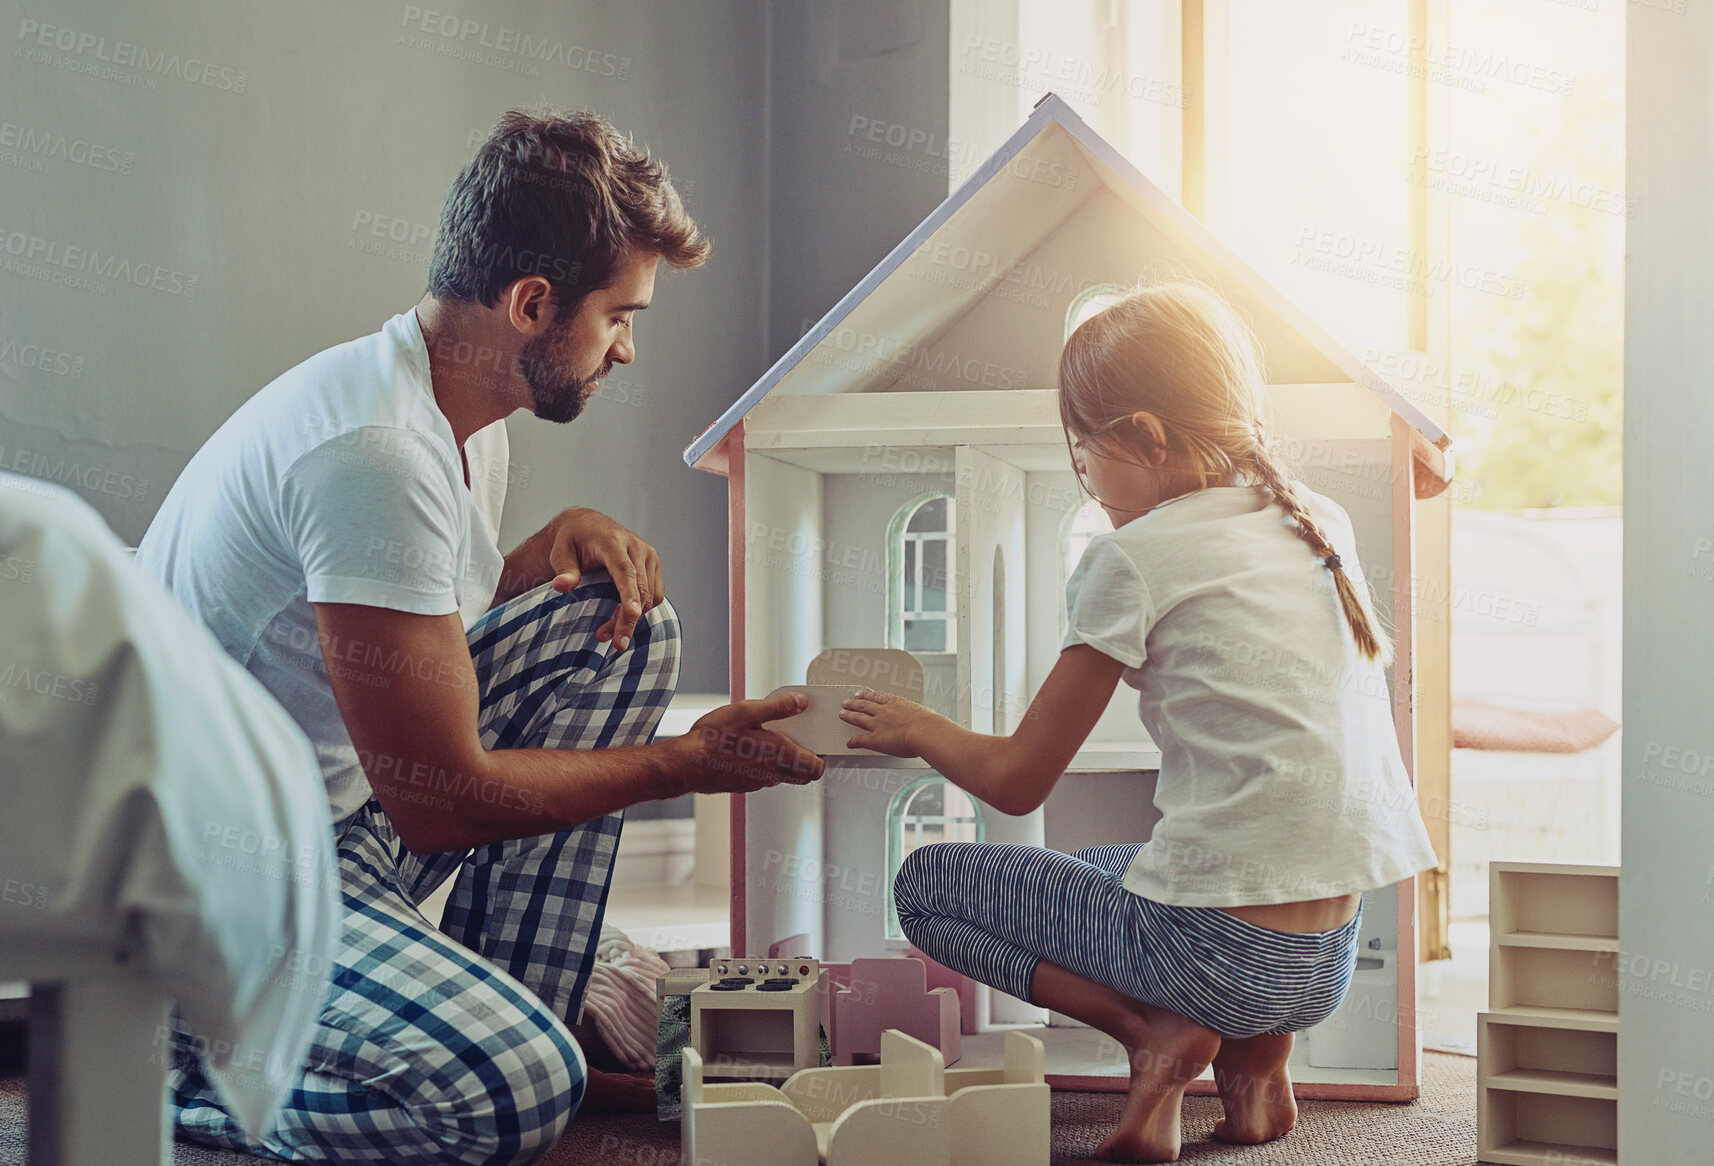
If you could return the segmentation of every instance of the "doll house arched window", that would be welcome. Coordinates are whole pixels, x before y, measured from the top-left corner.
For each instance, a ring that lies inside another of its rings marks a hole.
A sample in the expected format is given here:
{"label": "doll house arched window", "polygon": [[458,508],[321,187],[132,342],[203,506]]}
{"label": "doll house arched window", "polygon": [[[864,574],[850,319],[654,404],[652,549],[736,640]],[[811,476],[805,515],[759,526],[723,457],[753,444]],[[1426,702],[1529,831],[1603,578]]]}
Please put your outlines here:
{"label": "doll house arched window", "polygon": [[948,653],[956,651],[956,615],[953,583],[954,541],[954,509],[950,495],[932,493],[910,501],[896,513],[890,525],[888,544],[888,647],[924,653]]}
{"label": "doll house arched window", "polygon": [[1067,338],[1083,323],[1120,300],[1126,294],[1124,289],[1115,284],[1098,284],[1081,291],[1072,301],[1067,312],[1065,334]]}
{"label": "doll house arched window", "polygon": [[942,842],[981,842],[985,840],[985,830],[980,808],[968,794],[935,773],[912,780],[890,801],[887,817],[887,938],[905,939],[897,917],[893,886],[904,859],[919,847]]}
{"label": "doll house arched window", "polygon": [[[1061,525],[1060,536],[1060,560],[1059,593],[1063,598],[1070,577],[1080,561],[1092,538],[1099,534],[1112,531],[1111,521],[1099,503],[1091,499],[1066,516]],[[1068,628],[1066,607],[1062,602],[1058,608],[1059,637],[1062,641]]]}

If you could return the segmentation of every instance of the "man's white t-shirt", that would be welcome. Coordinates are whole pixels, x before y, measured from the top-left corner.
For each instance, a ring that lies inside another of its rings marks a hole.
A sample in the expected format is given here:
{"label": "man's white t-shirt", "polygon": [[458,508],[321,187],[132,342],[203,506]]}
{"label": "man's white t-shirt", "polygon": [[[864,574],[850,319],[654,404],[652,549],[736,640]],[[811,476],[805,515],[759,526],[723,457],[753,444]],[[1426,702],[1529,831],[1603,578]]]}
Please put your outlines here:
{"label": "man's white t-shirt", "polygon": [[[170,491],[139,547],[137,562],[166,586],[295,719],[316,748],[336,830],[370,797],[368,781],[332,694],[313,603],[355,603],[426,615],[459,614],[467,630],[492,602],[504,562],[495,540],[506,481],[508,450],[503,421],[487,427],[468,440],[469,488],[451,427],[434,400],[424,339],[413,309],[389,319],[380,332],[324,350],[281,375],[239,408],[195,454]],[[382,645],[329,644],[333,658],[369,670],[421,667]]]}
{"label": "man's white t-shirt", "polygon": [[[1069,629],[1061,647],[1084,643],[1125,664],[1124,681],[1139,692],[1139,716],[1163,753],[1155,802],[1162,815],[1150,840],[1124,874],[1124,887],[1151,900],[1182,906],[1228,907],[1318,899],[1381,887],[1438,864],[1400,754],[1384,670],[1357,649],[1336,593],[1334,577],[1261,487],[1231,486],[1197,490],[1091,540],[1067,587]],[[1298,494],[1329,538],[1361,595],[1367,595],[1349,517],[1339,505],[1299,484]]]}

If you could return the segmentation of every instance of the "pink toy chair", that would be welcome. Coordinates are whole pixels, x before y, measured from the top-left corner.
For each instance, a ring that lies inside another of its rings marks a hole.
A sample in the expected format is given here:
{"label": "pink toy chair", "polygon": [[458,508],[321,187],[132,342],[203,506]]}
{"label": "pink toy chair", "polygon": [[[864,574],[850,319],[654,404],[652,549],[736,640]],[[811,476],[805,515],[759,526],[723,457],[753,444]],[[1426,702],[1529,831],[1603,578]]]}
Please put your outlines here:
{"label": "pink toy chair", "polygon": [[882,1031],[894,1028],[939,1049],[948,1065],[961,1058],[959,994],[949,987],[928,988],[928,970],[923,960],[906,957],[860,958],[852,961],[850,987],[839,991],[834,1000],[834,1064],[852,1066],[856,1055],[880,1055]]}
{"label": "pink toy chair", "polygon": [[908,956],[923,962],[927,973],[927,983],[931,989],[947,988],[953,990],[959,998],[960,1028],[963,1035],[973,1035],[980,1031],[982,1005],[981,994],[986,985],[970,979],[938,962],[911,945],[908,949]]}

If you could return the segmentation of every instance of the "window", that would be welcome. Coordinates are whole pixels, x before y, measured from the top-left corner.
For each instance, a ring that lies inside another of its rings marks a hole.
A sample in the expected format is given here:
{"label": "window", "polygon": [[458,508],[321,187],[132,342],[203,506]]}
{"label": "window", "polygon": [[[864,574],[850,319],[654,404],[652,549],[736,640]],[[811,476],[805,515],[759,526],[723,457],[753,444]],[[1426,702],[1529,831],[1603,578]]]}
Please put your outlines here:
{"label": "window", "polygon": [[889,532],[889,601],[888,646],[918,652],[942,653],[956,651],[956,615],[953,584],[954,510],[950,496],[934,493],[914,500],[897,511]]}
{"label": "window", "polygon": [[931,774],[912,781],[893,798],[888,810],[887,832],[888,860],[887,893],[887,936],[891,939],[905,939],[898,921],[892,887],[904,859],[918,847],[943,842],[983,842],[986,835],[980,808],[970,796],[938,775]]}
{"label": "window", "polygon": [[[1112,531],[1111,521],[1098,502],[1089,500],[1066,517],[1062,525],[1060,535],[1060,594],[1064,593],[1069,580],[1094,535]],[[1068,629],[1066,609],[1062,603],[1058,611],[1059,635],[1062,641]]]}
{"label": "window", "polygon": [[1083,323],[1120,300],[1125,294],[1124,289],[1112,284],[1101,284],[1089,288],[1073,299],[1067,314],[1065,333],[1067,339]]}

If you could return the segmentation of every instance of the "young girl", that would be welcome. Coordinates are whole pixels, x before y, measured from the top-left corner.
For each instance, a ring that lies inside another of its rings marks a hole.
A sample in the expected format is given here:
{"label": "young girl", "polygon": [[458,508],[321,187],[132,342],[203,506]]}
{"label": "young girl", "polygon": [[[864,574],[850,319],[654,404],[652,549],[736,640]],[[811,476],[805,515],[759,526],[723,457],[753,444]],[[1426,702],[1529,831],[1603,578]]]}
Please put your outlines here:
{"label": "young girl", "polygon": [[1116,528],[1093,539],[1068,584],[1069,628],[1057,662],[1017,729],[1007,737],[974,734],[908,700],[866,691],[846,703],[840,716],[859,731],[849,745],[926,759],[938,773],[1004,813],[1025,814],[1042,805],[1123,679],[1140,694],[1139,716],[1163,753],[1155,802],[1162,815],[1149,842],[1065,853],[1015,845],[943,844],[919,848],[905,861],[894,886],[900,924],[913,943],[937,961],[1013,995],[1081,1020],[1121,1041],[1131,1060],[1131,1088],[1119,1125],[1096,1151],[1110,1161],[1176,1161],[1184,1086],[1212,1063],[1226,1115],[1213,1135],[1228,1142],[1263,1143],[1293,1129],[1296,1112],[1286,1067],[1294,1033],[1327,1019],[1342,999],[1355,966],[1362,891],[1388,885],[1437,863],[1399,753],[1383,671],[1388,653],[1358,565],[1350,521],[1340,506],[1292,481],[1268,448],[1261,413],[1265,389],[1256,342],[1222,299],[1194,284],[1168,284],[1137,291],[1082,325],[1068,341],[1059,366],[1060,410],[1076,471]]}

